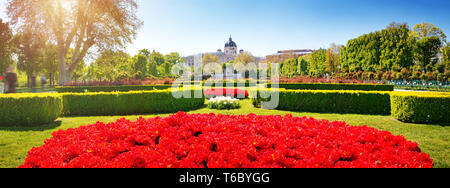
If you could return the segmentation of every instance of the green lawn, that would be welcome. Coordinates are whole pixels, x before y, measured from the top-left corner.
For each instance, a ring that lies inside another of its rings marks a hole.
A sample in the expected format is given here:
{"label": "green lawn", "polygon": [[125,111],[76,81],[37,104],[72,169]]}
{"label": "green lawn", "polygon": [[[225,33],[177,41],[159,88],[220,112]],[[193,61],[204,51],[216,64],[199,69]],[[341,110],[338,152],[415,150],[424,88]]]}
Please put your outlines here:
{"label": "green lawn", "polygon": [[[224,111],[212,110],[205,108],[188,112],[191,113],[215,113],[239,115],[245,115],[251,113],[262,115],[271,115],[275,114],[280,115],[292,114],[294,116],[302,116],[312,117],[319,119],[327,119],[333,121],[344,121],[352,125],[367,125],[382,130],[389,131],[396,135],[404,135],[408,140],[418,142],[423,151],[431,155],[435,163],[435,167],[442,168],[450,168],[450,144],[449,140],[450,136],[450,127],[441,125],[426,125],[408,124],[400,122],[389,116],[354,115],[306,113],[300,113],[272,110],[266,110],[254,108],[251,104],[249,100],[241,101],[243,107],[237,110]],[[76,128],[82,125],[87,125],[92,124],[98,121],[107,122],[111,122],[124,116],[103,116],[101,117],[71,117],[58,119],[56,123],[49,125],[32,128],[0,128],[0,168],[13,168],[22,164],[27,155],[27,152],[33,147],[41,146],[44,140],[51,137],[51,133],[60,129]],[[143,117],[147,118],[157,116],[168,116],[169,114],[156,114],[154,115],[144,115]],[[125,116],[128,119],[134,120],[140,116]]]}

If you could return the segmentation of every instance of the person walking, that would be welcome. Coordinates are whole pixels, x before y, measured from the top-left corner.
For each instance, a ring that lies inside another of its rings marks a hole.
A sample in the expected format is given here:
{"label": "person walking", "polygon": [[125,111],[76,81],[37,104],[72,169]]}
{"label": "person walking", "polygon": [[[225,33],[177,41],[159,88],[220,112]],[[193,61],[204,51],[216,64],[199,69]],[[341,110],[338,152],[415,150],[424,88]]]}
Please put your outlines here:
{"label": "person walking", "polygon": [[17,75],[14,71],[14,67],[10,67],[9,69],[8,67],[5,77],[6,92],[4,93],[14,93],[16,92],[16,88],[18,79],[17,80]]}
{"label": "person walking", "polygon": [[40,78],[42,89],[43,91],[45,89],[45,85],[47,80],[45,76],[43,74]]}

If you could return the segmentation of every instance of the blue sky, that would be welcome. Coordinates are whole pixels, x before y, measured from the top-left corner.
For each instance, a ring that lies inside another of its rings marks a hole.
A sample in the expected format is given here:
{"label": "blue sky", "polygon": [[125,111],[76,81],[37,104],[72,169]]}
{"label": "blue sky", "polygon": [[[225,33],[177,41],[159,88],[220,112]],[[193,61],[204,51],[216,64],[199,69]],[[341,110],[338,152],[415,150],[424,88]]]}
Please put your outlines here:
{"label": "blue sky", "polygon": [[[144,22],[144,26],[140,29],[137,40],[127,48],[132,55],[142,48],[154,49],[164,53],[179,52],[183,55],[189,55],[204,52],[211,52],[223,47],[230,34],[240,49],[249,51],[258,56],[263,56],[274,53],[278,50],[291,49],[310,49],[327,48],[331,43],[344,44],[349,40],[362,34],[382,29],[392,22],[407,22],[411,27],[418,23],[427,22],[433,23],[450,36],[450,0],[445,0],[137,0],[139,5],[138,16]],[[0,7],[0,17],[5,17],[4,2]]]}

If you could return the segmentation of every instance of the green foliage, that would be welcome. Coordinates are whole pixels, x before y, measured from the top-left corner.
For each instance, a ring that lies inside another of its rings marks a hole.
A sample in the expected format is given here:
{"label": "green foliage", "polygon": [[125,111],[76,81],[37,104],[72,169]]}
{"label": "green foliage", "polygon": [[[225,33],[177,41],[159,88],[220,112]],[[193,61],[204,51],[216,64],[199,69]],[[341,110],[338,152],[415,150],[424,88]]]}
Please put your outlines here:
{"label": "green foliage", "polygon": [[31,78],[41,71],[42,65],[41,61],[43,54],[43,49],[45,42],[44,36],[39,33],[35,33],[32,31],[27,31],[20,33],[16,34],[13,40],[16,48],[18,58],[17,67],[19,71],[25,72],[28,78],[28,87],[30,88],[32,87],[31,82]]}
{"label": "green foliage", "polygon": [[443,43],[447,42],[446,41],[446,36],[442,29],[435,27],[435,25],[431,23],[421,23],[423,24],[419,24],[415,25],[415,26],[411,32],[411,36],[415,38],[420,39],[430,37],[439,37],[439,40]]}
{"label": "green foliage", "polygon": [[373,33],[367,34],[354,39],[348,41],[346,46],[343,50],[341,56],[341,64],[343,69],[348,69],[353,72],[356,72],[362,70],[366,71],[370,71],[375,69],[379,67],[380,57],[380,49],[381,41],[380,37],[381,33],[379,32],[375,32]]}
{"label": "green foliage", "polygon": [[287,59],[282,65],[282,69],[281,69],[283,77],[284,76],[290,78],[297,74],[298,64],[298,59],[294,58],[290,59]]}
{"label": "green foliage", "polygon": [[[293,90],[349,90],[370,91],[394,91],[394,85],[382,84],[346,84],[340,83],[334,84],[336,83],[280,83],[278,88],[281,88]],[[267,84],[267,88],[272,88],[271,84]]]}
{"label": "green foliage", "polygon": [[55,94],[47,94],[43,95],[33,94],[14,94],[12,95],[0,95],[0,126],[36,126],[44,124],[50,123],[56,120],[62,111],[62,96]]}
{"label": "green foliage", "polygon": [[138,86],[91,86],[81,87],[77,86],[77,87],[66,86],[60,87],[56,87],[55,90],[59,93],[77,93],[96,92],[124,92],[135,91],[156,90],[163,90],[167,89],[171,87],[171,85],[156,85],[142,86],[136,85]]}
{"label": "green foliage", "polygon": [[220,63],[220,60],[218,56],[213,55],[209,54],[205,54],[202,58],[202,66],[203,68],[206,64],[213,63]]}
{"label": "green foliage", "polygon": [[165,55],[160,54],[162,53],[157,52],[153,52],[151,55],[150,59],[150,63],[154,63],[159,66],[163,64],[166,60],[164,56]]}
{"label": "green foliage", "polygon": [[275,92],[279,92],[279,104],[276,110],[283,110],[303,112],[337,113],[346,114],[360,114],[385,115],[390,113],[390,97],[389,92],[359,91],[331,91],[323,90],[319,91],[307,90],[289,90],[282,89],[278,90],[259,90],[257,95],[253,90],[250,97],[254,106],[260,106],[262,101],[268,101],[260,96],[275,96]]}
{"label": "green foliage", "polygon": [[449,114],[450,108],[450,94],[446,93],[393,93],[391,97],[392,105],[392,116],[401,121],[411,123],[450,123],[450,118]]}
{"label": "green foliage", "polygon": [[445,69],[446,71],[450,71],[450,43],[449,44],[448,42],[446,46],[442,48],[441,53],[442,53],[442,57],[441,62],[445,65]]}
{"label": "green foliage", "polygon": [[193,98],[193,92],[197,91],[202,92],[202,90],[197,90],[195,89],[183,91],[179,90],[175,91],[176,93],[187,92],[192,94],[190,99],[183,97],[178,99],[173,96],[172,92],[169,88],[168,90],[142,91],[121,92],[103,93],[87,93],[81,94],[71,93],[63,94],[63,116],[87,116],[110,115],[129,115],[140,114],[163,113],[174,113],[180,111],[186,111],[202,107],[205,102],[205,98]]}
{"label": "green foliage", "polygon": [[311,58],[311,60],[309,66],[309,71],[310,75],[315,76],[320,76],[324,74],[325,72],[325,71],[326,52],[328,52],[325,50],[320,50],[312,53]]}
{"label": "green foliage", "polygon": [[412,66],[413,64],[413,58],[414,40],[409,35],[410,31],[407,24],[399,24],[393,23],[383,30],[364,35],[355,39],[349,41],[343,51],[341,57],[342,68],[344,69],[348,68],[351,72],[360,71],[357,69],[361,69],[366,72],[375,72],[379,70],[388,71],[388,70],[399,69]]}
{"label": "green foliage", "polygon": [[129,66],[128,68],[129,60],[129,56],[126,52],[120,51],[107,50],[101,53],[100,57],[97,58],[95,62],[90,65],[88,69],[88,78],[92,80],[104,80],[113,81],[117,80],[120,75],[124,72],[129,72]]}
{"label": "green foliage", "polygon": [[56,76],[58,73],[58,53],[57,46],[49,43],[45,45],[43,51],[43,55],[41,59],[43,72],[48,78],[50,82],[50,85],[53,86],[55,85],[55,80]]}
{"label": "green foliage", "polygon": [[424,70],[427,72],[431,72],[438,61],[438,60],[439,59],[435,58],[440,51],[441,46],[442,44],[438,36],[434,36],[432,37],[426,37],[421,39],[417,41],[416,46],[416,53],[415,58],[422,70]]}
{"label": "green foliage", "polygon": [[410,31],[407,24],[397,24],[393,23],[384,30],[381,31],[381,40],[382,42],[380,46],[380,65],[383,69],[388,70],[406,68],[408,68],[414,65],[413,57],[414,57],[413,51],[414,47],[414,40],[409,36]]}
{"label": "green foliage", "polygon": [[13,34],[8,24],[9,23],[4,23],[2,19],[0,18],[0,68],[0,75],[3,75],[8,67],[12,65],[13,61],[12,60],[12,46],[11,41],[13,37]]}
{"label": "green foliage", "polygon": [[148,67],[148,75],[151,76],[157,77],[158,75],[158,69],[157,69],[158,67],[156,62],[154,61],[150,61]]}
{"label": "green foliage", "polygon": [[[133,58],[133,66],[132,64],[133,73],[138,79],[143,80],[145,79],[145,75],[147,74],[147,58],[145,55],[139,54]],[[138,73],[140,74],[135,74]]]}
{"label": "green foliage", "polygon": [[161,66],[163,70],[162,75],[167,76],[171,76],[172,65],[168,62],[166,62],[161,65]]}
{"label": "green foliage", "polygon": [[334,44],[332,44],[326,53],[326,60],[324,64],[325,68],[325,71],[328,73],[335,73],[339,72],[340,62],[340,53],[343,48],[343,46]]}
{"label": "green foliage", "polygon": [[165,58],[167,62],[171,65],[174,65],[184,63],[184,60],[182,56],[177,52],[173,52],[171,53],[166,55]]}
{"label": "green foliage", "polygon": [[[136,37],[137,31],[142,24],[136,15],[137,9],[137,4],[135,0],[94,1],[65,0],[61,1],[35,0],[31,1],[27,0],[11,0],[6,3],[8,15],[15,26],[22,31],[32,28],[34,32],[45,33],[47,39],[51,39],[57,43],[58,47],[60,85],[71,81],[73,72],[77,66],[86,56],[91,48],[100,49],[117,49],[123,48]],[[67,54],[70,48],[74,48],[74,53],[70,61],[66,61]]]}
{"label": "green foliage", "polygon": [[298,66],[297,71],[298,69],[298,74],[302,76],[308,75],[309,71],[309,62],[311,57],[310,55],[307,55],[299,57],[298,62]]}

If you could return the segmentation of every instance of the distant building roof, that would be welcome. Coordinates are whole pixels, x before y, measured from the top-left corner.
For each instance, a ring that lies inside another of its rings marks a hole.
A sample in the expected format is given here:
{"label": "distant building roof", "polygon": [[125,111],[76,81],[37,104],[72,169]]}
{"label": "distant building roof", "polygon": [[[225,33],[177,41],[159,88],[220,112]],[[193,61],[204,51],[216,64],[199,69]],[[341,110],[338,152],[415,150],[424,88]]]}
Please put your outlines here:
{"label": "distant building roof", "polygon": [[237,47],[237,45],[232,39],[230,35],[229,42],[228,40],[225,44],[226,49],[228,47]]}

